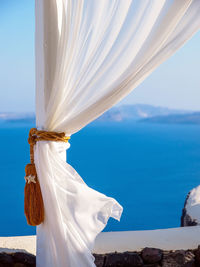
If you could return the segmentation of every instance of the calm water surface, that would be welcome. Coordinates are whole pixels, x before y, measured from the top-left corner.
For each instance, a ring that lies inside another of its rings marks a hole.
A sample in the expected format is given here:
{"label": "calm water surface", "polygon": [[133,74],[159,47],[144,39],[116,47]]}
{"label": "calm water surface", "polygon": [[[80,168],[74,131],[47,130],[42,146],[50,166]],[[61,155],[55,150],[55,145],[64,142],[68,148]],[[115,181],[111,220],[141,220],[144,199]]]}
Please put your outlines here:
{"label": "calm water surface", "polygon": [[[68,161],[79,173],[89,186],[116,199],[125,208],[120,222],[110,219],[105,231],[139,230],[175,227],[180,226],[180,218],[185,198],[189,190],[200,184],[200,126],[184,125],[170,125],[146,124],[127,122],[121,123],[94,123],[88,126],[73,136],[70,141],[71,147],[68,151]],[[23,212],[24,168],[29,161],[29,147],[26,141],[31,124],[0,124],[1,153],[0,158],[0,173],[1,177],[0,184],[1,217],[0,224],[0,236],[23,235],[30,235],[35,233],[35,228],[27,225]]]}

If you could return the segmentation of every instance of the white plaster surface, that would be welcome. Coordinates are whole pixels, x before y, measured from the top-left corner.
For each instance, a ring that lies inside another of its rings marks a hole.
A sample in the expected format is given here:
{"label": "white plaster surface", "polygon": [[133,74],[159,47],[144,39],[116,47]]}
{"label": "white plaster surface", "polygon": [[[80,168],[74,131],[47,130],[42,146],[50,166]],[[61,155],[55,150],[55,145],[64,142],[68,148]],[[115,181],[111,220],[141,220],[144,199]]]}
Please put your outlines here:
{"label": "white plaster surface", "polygon": [[191,217],[192,220],[195,220],[200,226],[200,186],[197,186],[197,187],[191,190],[190,193],[189,198],[187,200],[186,206],[185,206],[187,214]]}
{"label": "white plaster surface", "polygon": [[[117,252],[132,251],[139,251],[145,247],[150,247],[159,248],[165,250],[188,249],[192,249],[197,248],[200,243],[200,226],[193,226],[189,227],[186,227],[156,230],[138,231],[107,232],[103,232],[97,237],[93,253],[107,253],[117,251]],[[17,237],[0,237],[0,252],[5,251],[5,252],[24,251],[34,254],[36,254],[36,236],[19,236]]]}

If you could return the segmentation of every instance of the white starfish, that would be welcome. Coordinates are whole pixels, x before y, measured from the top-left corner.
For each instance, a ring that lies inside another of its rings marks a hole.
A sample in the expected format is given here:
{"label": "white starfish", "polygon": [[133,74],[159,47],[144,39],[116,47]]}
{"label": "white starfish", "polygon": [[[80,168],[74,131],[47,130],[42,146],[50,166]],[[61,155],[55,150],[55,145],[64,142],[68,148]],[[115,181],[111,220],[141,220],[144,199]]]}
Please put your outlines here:
{"label": "white starfish", "polygon": [[36,177],[32,175],[28,175],[30,176],[25,176],[25,179],[28,184],[32,183],[30,182],[36,183],[35,177],[36,179]]}

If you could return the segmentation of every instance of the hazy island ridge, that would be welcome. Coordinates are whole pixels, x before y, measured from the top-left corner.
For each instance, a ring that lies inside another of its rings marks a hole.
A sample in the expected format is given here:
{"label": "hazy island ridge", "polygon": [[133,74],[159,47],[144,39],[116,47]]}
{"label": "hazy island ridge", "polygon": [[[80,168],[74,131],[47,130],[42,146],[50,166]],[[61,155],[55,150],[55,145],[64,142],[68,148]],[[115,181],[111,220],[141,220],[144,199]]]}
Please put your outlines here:
{"label": "hazy island ridge", "polygon": [[[95,122],[111,122],[111,121],[115,122],[132,121],[146,123],[154,123],[177,124],[200,124],[200,112],[181,110],[172,109],[165,107],[155,106],[143,104],[136,104],[132,105],[128,105],[116,106],[112,108],[99,117]],[[12,123],[30,123],[35,124],[35,113],[18,113],[0,112],[0,124],[7,122]]]}

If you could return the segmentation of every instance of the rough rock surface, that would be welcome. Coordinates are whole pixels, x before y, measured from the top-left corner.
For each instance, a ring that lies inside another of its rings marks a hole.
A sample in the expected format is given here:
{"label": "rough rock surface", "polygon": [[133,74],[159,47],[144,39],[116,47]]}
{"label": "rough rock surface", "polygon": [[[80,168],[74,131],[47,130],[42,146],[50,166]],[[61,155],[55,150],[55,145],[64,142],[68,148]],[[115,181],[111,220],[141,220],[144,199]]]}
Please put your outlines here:
{"label": "rough rock surface", "polygon": [[105,267],[114,267],[112,266],[121,267],[128,267],[135,266],[139,267],[144,266],[143,260],[142,260],[141,256],[134,252],[126,252],[124,253],[111,253],[106,256],[104,265],[102,266]]}
{"label": "rough rock surface", "polygon": [[195,267],[195,256],[193,252],[189,251],[180,250],[178,251],[168,253],[163,257],[162,266],[165,267]]}
{"label": "rough rock surface", "polygon": [[[163,251],[159,249],[155,248],[145,248],[140,252],[109,253],[100,255],[94,254],[95,258],[95,263],[97,267],[162,267],[200,267],[200,245],[197,249],[193,250],[185,250],[167,251]],[[33,255],[26,253],[20,252],[12,253],[8,253],[2,252],[0,255],[0,267],[36,267],[36,259]]]}
{"label": "rough rock surface", "polygon": [[200,246],[197,247],[199,248],[195,251],[194,255],[195,253],[195,262],[197,266],[200,266]]}
{"label": "rough rock surface", "polygon": [[142,252],[142,257],[145,263],[150,263],[152,264],[160,262],[162,258],[163,254],[162,250],[154,248],[144,248]]}
{"label": "rough rock surface", "polygon": [[22,252],[10,253],[6,253],[2,252],[1,254],[0,252],[0,267],[32,267],[36,266],[36,260],[35,256],[27,253]]}

